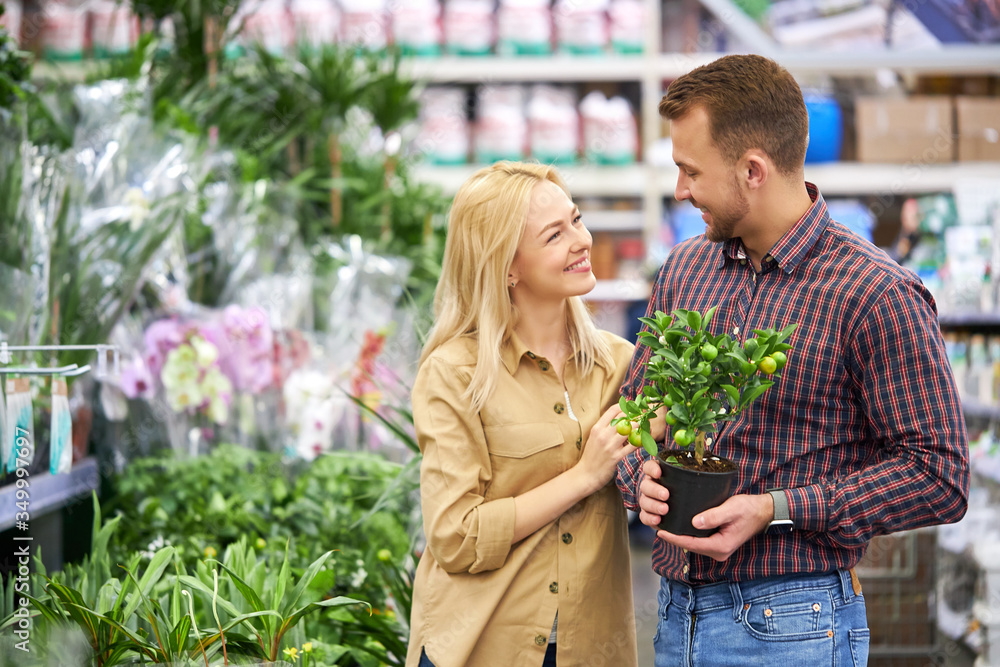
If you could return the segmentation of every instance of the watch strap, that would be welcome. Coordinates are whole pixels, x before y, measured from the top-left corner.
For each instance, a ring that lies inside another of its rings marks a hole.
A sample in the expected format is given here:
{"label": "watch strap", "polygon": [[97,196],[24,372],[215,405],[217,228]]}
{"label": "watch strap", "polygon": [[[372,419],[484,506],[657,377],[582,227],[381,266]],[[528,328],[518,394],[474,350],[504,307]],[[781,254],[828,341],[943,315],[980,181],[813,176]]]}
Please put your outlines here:
{"label": "watch strap", "polygon": [[768,526],[769,529],[774,528],[782,528],[786,530],[791,530],[793,523],[791,519],[787,497],[783,490],[773,490],[769,492],[773,500],[774,510],[773,519]]}

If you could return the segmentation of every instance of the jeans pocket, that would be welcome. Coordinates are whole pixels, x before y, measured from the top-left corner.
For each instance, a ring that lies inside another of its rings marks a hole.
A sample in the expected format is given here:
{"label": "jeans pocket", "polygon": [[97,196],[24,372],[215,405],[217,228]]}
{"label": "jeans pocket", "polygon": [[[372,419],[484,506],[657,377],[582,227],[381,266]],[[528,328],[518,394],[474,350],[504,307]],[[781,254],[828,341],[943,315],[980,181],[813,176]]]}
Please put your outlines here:
{"label": "jeans pocket", "polygon": [[854,667],[865,667],[868,663],[870,639],[870,628],[864,628],[862,629],[853,629],[849,630],[849,638]]}
{"label": "jeans pocket", "polygon": [[745,613],[745,625],[754,636],[765,641],[787,641],[828,638],[832,636],[834,625],[834,607],[832,597],[827,589],[817,588],[811,589],[783,591],[750,601],[749,606]]}

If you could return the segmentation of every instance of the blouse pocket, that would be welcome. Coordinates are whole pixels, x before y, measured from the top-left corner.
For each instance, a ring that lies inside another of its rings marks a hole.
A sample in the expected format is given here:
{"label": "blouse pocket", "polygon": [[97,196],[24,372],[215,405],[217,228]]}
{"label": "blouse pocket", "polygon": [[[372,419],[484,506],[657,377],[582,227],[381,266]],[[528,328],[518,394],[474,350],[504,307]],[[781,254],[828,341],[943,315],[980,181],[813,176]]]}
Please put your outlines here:
{"label": "blouse pocket", "polygon": [[488,498],[505,497],[519,494],[545,482],[562,472],[560,446],[565,440],[561,430],[556,424],[544,422],[484,426],[493,472],[493,478],[487,493]]}

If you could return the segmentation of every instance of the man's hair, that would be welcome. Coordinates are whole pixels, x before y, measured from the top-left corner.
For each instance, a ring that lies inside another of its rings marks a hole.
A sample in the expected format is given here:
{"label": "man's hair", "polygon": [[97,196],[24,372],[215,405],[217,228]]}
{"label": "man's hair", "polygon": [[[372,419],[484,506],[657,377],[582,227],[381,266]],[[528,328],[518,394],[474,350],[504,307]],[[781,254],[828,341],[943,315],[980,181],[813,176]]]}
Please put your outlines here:
{"label": "man's hair", "polygon": [[788,71],[772,60],[758,55],[729,55],[695,69],[673,81],[659,104],[659,113],[667,120],[682,118],[696,107],[702,107],[707,114],[712,139],[727,160],[734,162],[751,149],[760,149],[769,156],[780,173],[791,176],[803,166],[808,139],[808,115],[800,88]]}

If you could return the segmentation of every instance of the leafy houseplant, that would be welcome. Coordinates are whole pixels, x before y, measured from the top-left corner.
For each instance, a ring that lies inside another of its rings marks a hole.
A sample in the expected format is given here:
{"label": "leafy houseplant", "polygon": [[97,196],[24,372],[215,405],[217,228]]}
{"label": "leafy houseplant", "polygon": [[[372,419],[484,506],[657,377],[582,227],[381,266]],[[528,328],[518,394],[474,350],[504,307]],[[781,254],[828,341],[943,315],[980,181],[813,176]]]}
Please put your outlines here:
{"label": "leafy houseplant", "polygon": [[[635,446],[641,446],[659,463],[664,474],[659,481],[671,491],[670,511],[661,524],[661,528],[677,534],[707,536],[711,532],[694,529],[689,521],[695,514],[720,503],[727,497],[737,466],[730,460],[712,455],[708,448],[710,434],[716,432],[720,423],[734,420],[775,383],[787,360],[786,353],[792,346],[785,341],[798,327],[795,323],[779,331],[772,329],[758,330],[741,345],[728,334],[712,335],[708,327],[717,307],[713,307],[703,314],[679,308],[669,315],[657,310],[655,316],[639,318],[649,328],[639,334],[639,342],[652,350],[645,368],[645,386],[635,400],[619,400],[623,416],[616,420],[617,428]],[[678,447],[660,452],[650,430],[650,424],[658,410],[663,412],[673,443]],[[709,496],[695,508],[681,507],[689,501],[694,503],[699,495]],[[710,491],[708,479],[718,479],[720,487]],[[674,476],[688,481],[672,486]]]}

